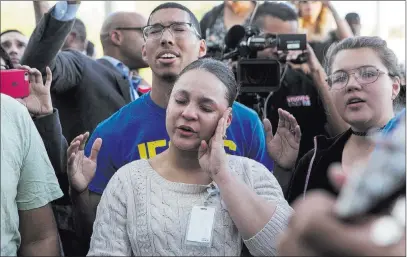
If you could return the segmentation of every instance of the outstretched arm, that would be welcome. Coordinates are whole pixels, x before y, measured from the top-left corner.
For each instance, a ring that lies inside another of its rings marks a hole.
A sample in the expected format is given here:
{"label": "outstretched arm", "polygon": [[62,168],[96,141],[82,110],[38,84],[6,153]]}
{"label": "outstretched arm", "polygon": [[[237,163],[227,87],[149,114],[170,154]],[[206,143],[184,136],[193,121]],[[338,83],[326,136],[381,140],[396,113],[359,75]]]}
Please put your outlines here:
{"label": "outstretched arm", "polygon": [[58,54],[67,36],[71,31],[80,1],[61,1],[49,10],[41,19],[31,36],[24,54],[21,60],[21,64],[37,69],[45,75],[45,68],[49,66],[53,75],[53,81],[51,88],[60,91],[65,91],[76,85],[82,71],[82,64],[76,55]]}

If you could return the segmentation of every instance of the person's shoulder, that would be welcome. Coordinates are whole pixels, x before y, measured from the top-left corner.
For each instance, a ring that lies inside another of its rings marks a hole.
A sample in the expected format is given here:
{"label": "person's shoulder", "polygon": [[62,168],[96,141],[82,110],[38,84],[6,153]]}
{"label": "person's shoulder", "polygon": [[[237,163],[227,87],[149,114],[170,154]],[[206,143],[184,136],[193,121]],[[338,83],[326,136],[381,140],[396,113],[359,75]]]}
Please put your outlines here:
{"label": "person's shoulder", "polygon": [[396,119],[399,120],[405,119],[406,113],[406,108],[404,108],[396,114]]}
{"label": "person's shoulder", "polygon": [[141,178],[147,178],[148,170],[152,168],[151,167],[147,159],[140,159],[139,160],[135,160],[126,164],[120,168],[115,173],[112,178],[114,177],[119,180],[128,183],[132,184],[137,183],[141,183],[143,179]]}
{"label": "person's shoulder", "polygon": [[4,105],[6,107],[14,105],[14,102],[18,103],[15,99],[5,94],[1,93],[1,103],[2,109]]}
{"label": "person's shoulder", "polygon": [[143,96],[132,102],[122,107],[112,115],[108,118],[101,122],[97,127],[95,131],[101,134],[120,134],[127,130],[130,127],[137,126],[137,124],[142,124],[145,119],[146,111],[147,106],[145,102],[144,95]]}
{"label": "person's shoulder", "polygon": [[232,155],[228,155],[228,158],[229,166],[233,167],[232,169],[236,171],[242,171],[243,173],[260,170],[263,171],[269,171],[266,173],[270,173],[270,171],[261,163],[255,160],[251,159],[247,157]]}
{"label": "person's shoulder", "polygon": [[248,158],[240,156],[234,155],[227,155],[228,165],[231,172],[236,174],[241,177],[245,175],[245,163],[246,163]]}
{"label": "person's shoulder", "polygon": [[17,119],[15,118],[27,116],[28,112],[28,111],[25,106],[24,106],[19,102],[15,99],[9,96],[2,93],[1,94],[1,110],[2,114],[15,120]]}
{"label": "person's shoulder", "polygon": [[232,114],[236,114],[240,115],[237,117],[243,117],[253,119],[257,119],[259,118],[257,113],[252,109],[240,103],[235,101],[232,106]]}
{"label": "person's shoulder", "polygon": [[84,62],[89,61],[94,61],[94,60],[85,55],[79,51],[74,49],[64,49],[66,50],[62,50],[57,54],[60,56],[75,58],[80,60]]}
{"label": "person's shoulder", "polygon": [[391,132],[396,128],[397,128],[402,121],[403,123],[406,117],[406,110],[404,107],[404,109],[398,112],[386,125],[382,130],[382,134],[387,134]]}
{"label": "person's shoulder", "polygon": [[311,160],[313,156],[324,151],[326,155],[328,153],[332,153],[332,151],[337,151],[337,147],[338,147],[342,148],[347,141],[351,135],[352,133],[350,129],[347,130],[335,136],[331,137],[329,137],[325,135],[319,135],[315,137],[314,138],[314,148],[310,150],[301,158],[300,163],[302,159],[304,161]]}
{"label": "person's shoulder", "polygon": [[254,178],[263,178],[267,180],[273,178],[272,172],[269,170],[261,163],[255,160],[245,157],[240,156],[228,155],[228,160],[230,171],[234,173],[238,176],[242,178],[247,184],[252,184]]}
{"label": "person's shoulder", "polygon": [[121,167],[116,173],[122,172],[123,173],[127,172],[125,171],[135,172],[139,172],[140,170],[144,170],[149,167],[150,167],[148,160],[144,159],[139,159],[130,162]]}
{"label": "person's shoulder", "polygon": [[15,99],[8,95],[1,93],[1,105],[3,109],[3,106],[8,109],[12,110],[21,111],[26,110],[24,106]]}

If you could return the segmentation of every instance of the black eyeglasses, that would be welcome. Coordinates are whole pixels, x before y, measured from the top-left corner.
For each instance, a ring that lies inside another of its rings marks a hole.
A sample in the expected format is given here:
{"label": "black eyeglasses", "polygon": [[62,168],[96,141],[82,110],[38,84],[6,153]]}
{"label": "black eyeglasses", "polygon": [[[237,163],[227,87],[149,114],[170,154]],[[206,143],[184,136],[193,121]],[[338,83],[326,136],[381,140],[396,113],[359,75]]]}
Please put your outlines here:
{"label": "black eyeglasses", "polygon": [[153,39],[153,40],[161,38],[162,35],[165,29],[169,29],[170,33],[176,38],[184,38],[189,35],[190,35],[191,32],[195,34],[200,40],[202,38],[195,28],[191,23],[183,22],[176,22],[166,26],[162,24],[155,24],[144,27],[143,31],[143,35],[145,40],[149,39]]}
{"label": "black eyeglasses", "polygon": [[329,78],[326,80],[332,89],[338,90],[342,89],[347,86],[350,76],[354,74],[356,81],[362,85],[365,85],[373,83],[378,79],[381,74],[386,74],[391,77],[394,77],[391,74],[384,72],[373,66],[362,66],[355,69],[350,70],[346,71],[342,70],[338,71],[327,77]]}
{"label": "black eyeglasses", "polygon": [[143,32],[144,27],[119,27],[115,28],[115,30],[130,30]]}

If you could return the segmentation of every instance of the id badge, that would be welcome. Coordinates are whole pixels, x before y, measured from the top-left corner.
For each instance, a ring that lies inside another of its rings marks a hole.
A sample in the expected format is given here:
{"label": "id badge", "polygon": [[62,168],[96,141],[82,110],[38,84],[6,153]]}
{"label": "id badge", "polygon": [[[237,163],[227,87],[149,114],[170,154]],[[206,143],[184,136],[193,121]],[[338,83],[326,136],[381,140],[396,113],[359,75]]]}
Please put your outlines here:
{"label": "id badge", "polygon": [[194,206],[192,209],[187,230],[186,237],[186,241],[185,239],[186,244],[200,246],[211,247],[212,241],[213,227],[215,215],[215,211],[216,211],[215,207],[203,206]]}

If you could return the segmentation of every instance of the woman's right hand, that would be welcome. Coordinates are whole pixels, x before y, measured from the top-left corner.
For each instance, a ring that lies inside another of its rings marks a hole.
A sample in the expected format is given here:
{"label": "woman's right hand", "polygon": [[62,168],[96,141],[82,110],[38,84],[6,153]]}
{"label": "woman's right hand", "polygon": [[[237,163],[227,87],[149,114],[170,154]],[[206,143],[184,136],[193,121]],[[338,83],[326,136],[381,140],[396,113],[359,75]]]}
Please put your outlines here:
{"label": "woman's right hand", "polygon": [[89,131],[76,137],[71,143],[67,151],[68,164],[67,166],[68,178],[71,188],[75,190],[79,194],[83,192],[87,189],[89,184],[92,180],[95,174],[97,165],[97,157],[101,147],[102,143],[102,139],[98,138],[94,141],[89,158],[85,156],[84,151],[85,145],[87,140],[89,136]]}

